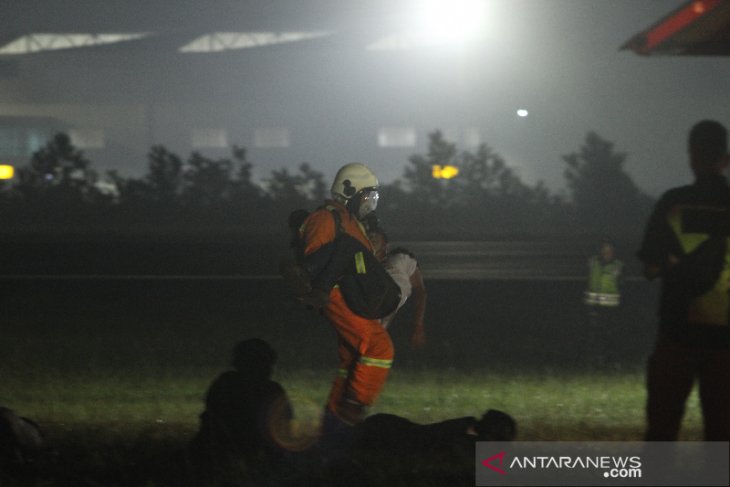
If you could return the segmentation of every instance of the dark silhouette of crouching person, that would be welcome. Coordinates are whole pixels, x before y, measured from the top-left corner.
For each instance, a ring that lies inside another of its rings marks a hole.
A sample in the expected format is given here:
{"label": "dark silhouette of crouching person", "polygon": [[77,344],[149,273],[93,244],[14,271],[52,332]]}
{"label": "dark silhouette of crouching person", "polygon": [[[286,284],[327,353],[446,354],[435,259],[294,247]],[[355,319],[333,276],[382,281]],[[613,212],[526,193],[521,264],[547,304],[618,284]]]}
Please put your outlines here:
{"label": "dark silhouette of crouching person", "polygon": [[232,370],[228,370],[217,377],[208,389],[205,401],[206,409],[200,416],[200,430],[191,443],[192,462],[197,474],[197,485],[265,485],[272,474],[279,470],[285,459],[285,451],[278,443],[277,438],[287,438],[292,414],[292,409],[282,385],[270,379],[277,359],[275,352],[268,343],[260,339],[248,339],[238,343],[233,350]]}

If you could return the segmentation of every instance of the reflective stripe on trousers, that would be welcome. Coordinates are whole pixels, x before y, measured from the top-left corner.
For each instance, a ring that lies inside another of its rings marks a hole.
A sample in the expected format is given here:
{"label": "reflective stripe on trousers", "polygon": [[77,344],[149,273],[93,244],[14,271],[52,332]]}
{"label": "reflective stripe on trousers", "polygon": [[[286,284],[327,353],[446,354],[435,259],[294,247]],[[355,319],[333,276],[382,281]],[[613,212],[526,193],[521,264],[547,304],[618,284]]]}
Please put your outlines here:
{"label": "reflective stripe on trousers", "polygon": [[336,407],[346,396],[368,407],[374,403],[385,383],[393,360],[394,352],[392,342],[388,333],[378,320],[367,319],[353,313],[347,306],[339,289],[335,287],[330,294],[330,300],[325,310],[325,315],[336,331],[338,339],[339,373],[333,384],[328,402],[331,409],[336,411]]}

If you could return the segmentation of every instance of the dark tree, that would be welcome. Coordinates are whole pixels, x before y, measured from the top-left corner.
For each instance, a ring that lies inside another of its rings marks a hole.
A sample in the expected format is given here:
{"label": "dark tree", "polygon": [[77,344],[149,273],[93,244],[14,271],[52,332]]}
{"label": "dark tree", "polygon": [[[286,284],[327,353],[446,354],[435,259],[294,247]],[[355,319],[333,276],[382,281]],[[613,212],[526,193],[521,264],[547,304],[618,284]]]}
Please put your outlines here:
{"label": "dark tree", "polygon": [[433,166],[454,165],[459,166],[459,156],[455,144],[448,142],[439,130],[429,134],[428,152],[424,155],[417,154],[410,156],[403,176],[411,202],[415,207],[437,209],[445,209],[454,205],[454,192],[449,190],[453,184],[452,180],[437,179],[433,178]]}
{"label": "dark tree", "polygon": [[279,170],[273,170],[270,178],[266,180],[267,186],[267,193],[272,199],[275,205],[289,211],[299,208],[306,208],[321,202],[326,197],[326,184],[321,173],[312,169],[308,163],[301,163],[297,173],[290,173],[286,168]]}
{"label": "dark tree", "polygon": [[183,184],[183,163],[182,159],[162,146],[154,146],[150,151],[148,158],[148,173],[144,178],[142,187],[149,191],[148,198],[159,203],[170,205],[177,203],[182,192]]}
{"label": "dark tree", "polygon": [[69,136],[64,133],[58,133],[42,148],[33,154],[29,166],[18,169],[18,181],[15,188],[26,200],[38,203],[44,202],[58,204],[80,204],[97,201],[101,195],[96,188],[97,174],[91,167],[90,161],[86,159],[82,152],[74,147]]}
{"label": "dark tree", "polygon": [[[545,230],[562,219],[563,204],[559,198],[553,197],[541,182],[533,186],[525,184],[502,157],[485,144],[480,145],[475,152],[458,151],[456,145],[446,141],[441,132],[437,131],[429,135],[429,146],[427,154],[411,156],[404,173],[405,185],[397,181],[384,189],[383,215],[396,221],[431,229],[434,233],[448,235],[481,235],[519,232],[538,233]],[[434,179],[433,169],[435,165],[453,165],[459,170],[458,175],[451,179]]]}
{"label": "dark tree", "polygon": [[210,159],[194,151],[188,160],[183,175],[184,184],[182,194],[182,198],[186,206],[199,209],[219,207],[230,199],[232,188],[232,178],[233,162],[229,159]]}
{"label": "dark tree", "polygon": [[233,160],[235,177],[231,184],[231,193],[230,198],[233,205],[243,209],[249,208],[253,209],[257,203],[261,201],[263,197],[262,190],[252,179],[252,174],[253,164],[248,161],[246,148],[235,146],[233,148]]}
{"label": "dark tree", "polygon": [[583,229],[623,233],[634,232],[636,223],[643,221],[652,204],[651,198],[642,192],[624,170],[627,154],[614,151],[614,144],[602,138],[594,132],[588,132],[584,144],[579,151],[562,157],[568,166],[564,173],[574,206],[578,223]]}

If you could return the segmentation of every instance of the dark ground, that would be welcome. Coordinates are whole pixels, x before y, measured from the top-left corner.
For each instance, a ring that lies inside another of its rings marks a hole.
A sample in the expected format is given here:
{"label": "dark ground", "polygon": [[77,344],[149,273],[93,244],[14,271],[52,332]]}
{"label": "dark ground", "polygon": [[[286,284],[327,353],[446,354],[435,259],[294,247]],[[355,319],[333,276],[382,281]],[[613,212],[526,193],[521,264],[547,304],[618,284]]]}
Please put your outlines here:
{"label": "dark ground", "polygon": [[[217,366],[222,360],[216,355],[241,337],[260,336],[269,340],[279,350],[283,366],[318,367],[334,365],[334,336],[324,319],[287,297],[283,282],[277,279],[29,279],[0,280],[0,309],[4,325],[25,336],[24,346],[35,350],[46,360],[64,351],[64,346],[56,348],[45,339],[34,345],[32,337],[62,331],[67,338],[92,339],[114,347],[94,358],[96,363],[123,361],[142,353],[139,359],[149,364],[186,362],[191,366]],[[426,320],[428,343],[416,361],[422,365],[442,367],[579,368],[589,363],[595,353],[587,346],[599,347],[609,358],[627,366],[641,365],[649,350],[656,325],[654,315],[656,287],[638,280],[625,283],[622,307],[608,320],[593,325],[581,301],[583,283],[574,281],[529,281],[521,280],[483,281],[426,280],[429,293]],[[406,346],[410,310],[407,304],[391,329],[397,352],[397,365],[406,366],[414,358]],[[82,355],[71,361],[59,355],[59,367],[84,366]],[[142,348],[134,336],[146,338]]]}
{"label": "dark ground", "polygon": [[[217,369],[226,363],[231,345],[240,339],[257,335],[270,341],[280,354],[279,365],[286,369],[335,367],[335,335],[322,318],[288,297],[282,280],[270,277],[282,252],[253,245],[211,244],[179,245],[161,244],[130,245],[110,244],[103,248],[68,243],[51,246],[45,244],[8,246],[1,259],[3,277],[0,281],[0,329],[5,347],[0,362],[0,375],[36,363],[32,370],[52,370],[60,376],[78,371],[118,371],[130,366],[170,371],[176,367]],[[522,370],[589,370],[596,368],[640,369],[651,347],[655,329],[656,286],[634,278],[624,283],[623,304],[614,316],[598,321],[591,319],[581,302],[584,284],[580,278],[553,278],[546,274],[535,280],[519,278],[457,280],[428,278],[428,269],[424,269],[429,294],[426,321],[428,341],[425,349],[416,354],[407,347],[409,306],[402,310],[392,329],[398,368]],[[107,479],[79,485],[123,485],[136,474],[116,471],[117,466],[132,464],[113,450],[114,466],[99,472],[83,472],[86,479]],[[148,441],[160,450],[172,451],[175,441],[167,448],[160,448],[164,441]],[[122,450],[126,455],[144,450],[144,445]],[[449,478],[425,485],[456,485]],[[77,443],[72,435],[65,438],[69,451]],[[500,255],[481,255],[482,259],[497,261]],[[459,253],[461,264],[468,266],[468,259]],[[90,278],[83,275],[107,274],[103,277]],[[464,478],[473,482],[471,469]],[[532,253],[531,263],[541,260]]]}

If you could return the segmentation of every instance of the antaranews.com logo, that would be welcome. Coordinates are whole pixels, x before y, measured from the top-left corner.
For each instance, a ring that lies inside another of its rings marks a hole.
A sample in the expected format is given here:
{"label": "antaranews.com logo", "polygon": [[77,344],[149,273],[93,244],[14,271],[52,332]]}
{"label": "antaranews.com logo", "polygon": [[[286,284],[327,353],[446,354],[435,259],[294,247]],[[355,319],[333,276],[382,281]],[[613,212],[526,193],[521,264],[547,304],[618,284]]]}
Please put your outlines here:
{"label": "antaranews.com logo", "polygon": [[594,471],[605,478],[642,478],[642,462],[640,456],[523,456],[515,456],[510,460],[505,450],[494,455],[482,461],[482,465],[500,475],[507,475],[507,471],[503,469],[503,465],[511,472],[528,469],[535,470],[562,469],[582,469]]}
{"label": "antaranews.com logo", "polygon": [[727,442],[477,442],[475,454],[475,483],[479,486],[583,486],[679,486],[728,485],[728,472],[729,446]]}

